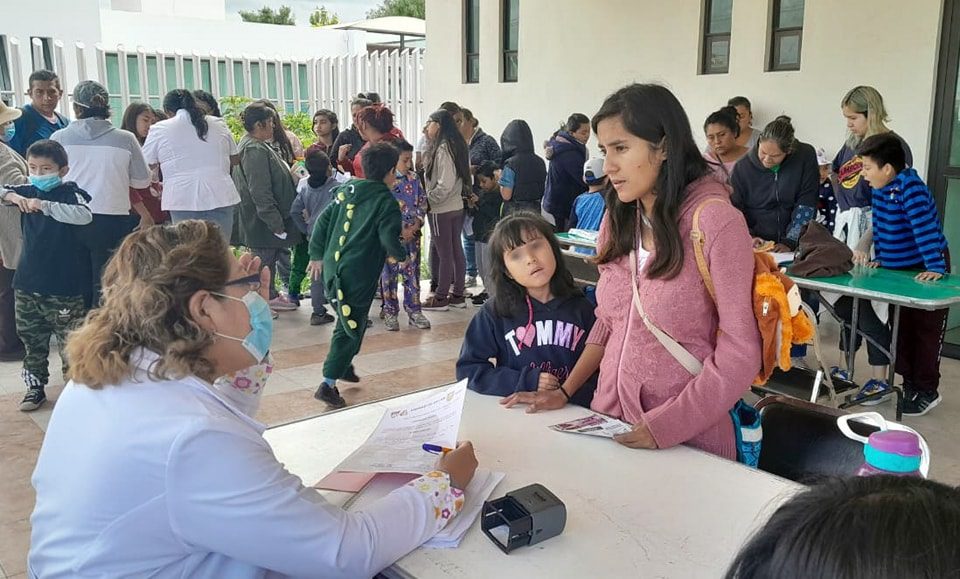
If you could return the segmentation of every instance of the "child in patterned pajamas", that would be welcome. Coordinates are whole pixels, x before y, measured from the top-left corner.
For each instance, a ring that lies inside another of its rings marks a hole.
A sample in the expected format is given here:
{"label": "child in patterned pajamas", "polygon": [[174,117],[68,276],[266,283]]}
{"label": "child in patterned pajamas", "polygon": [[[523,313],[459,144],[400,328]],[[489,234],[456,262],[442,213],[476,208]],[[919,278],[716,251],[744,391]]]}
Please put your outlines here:
{"label": "child in patterned pajamas", "polygon": [[409,258],[403,262],[391,263],[387,262],[384,266],[380,281],[382,300],[381,315],[388,331],[399,331],[399,302],[397,293],[398,275],[403,275],[404,308],[409,318],[409,324],[420,329],[430,329],[430,321],[422,314],[420,299],[420,264],[422,229],[427,209],[427,199],[426,194],[412,168],[413,146],[404,140],[395,144],[400,152],[400,159],[396,168],[397,182],[392,192],[399,204],[402,218],[401,242]]}

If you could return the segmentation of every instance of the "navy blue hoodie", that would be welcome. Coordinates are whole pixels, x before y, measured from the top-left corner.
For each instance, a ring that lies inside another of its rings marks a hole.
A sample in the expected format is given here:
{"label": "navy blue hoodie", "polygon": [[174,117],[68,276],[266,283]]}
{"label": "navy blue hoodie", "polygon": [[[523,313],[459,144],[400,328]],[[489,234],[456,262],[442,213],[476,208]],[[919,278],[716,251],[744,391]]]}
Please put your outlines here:
{"label": "navy blue hoodie", "polygon": [[[468,388],[483,394],[505,396],[521,391],[537,391],[540,371],[546,371],[556,376],[562,384],[566,380],[583,351],[589,334],[595,321],[594,306],[582,295],[563,298],[557,298],[545,304],[533,299],[533,330],[528,337],[524,335],[529,319],[528,311],[511,319],[497,316],[491,299],[476,313],[468,328],[456,366],[457,380],[468,378]],[[597,376],[595,375],[573,395],[572,402],[588,408],[596,386]]]}
{"label": "navy blue hoodie", "polygon": [[549,164],[543,203],[544,209],[556,217],[566,219],[570,214],[575,198],[588,189],[583,180],[583,170],[587,157],[586,147],[578,141],[567,131],[562,131],[549,141],[546,154]]}

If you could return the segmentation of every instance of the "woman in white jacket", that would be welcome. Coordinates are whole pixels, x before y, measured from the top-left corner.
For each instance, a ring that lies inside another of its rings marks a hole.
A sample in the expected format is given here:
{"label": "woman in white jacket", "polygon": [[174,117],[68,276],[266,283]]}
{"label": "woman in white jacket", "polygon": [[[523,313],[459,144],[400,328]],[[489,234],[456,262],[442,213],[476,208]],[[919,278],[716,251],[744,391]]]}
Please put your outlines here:
{"label": "woman in white jacket", "polygon": [[466,267],[461,239],[464,217],[464,192],[471,188],[468,148],[453,117],[446,111],[441,109],[431,114],[424,130],[428,144],[425,152],[424,170],[429,209],[428,217],[431,233],[430,268],[434,293],[422,304],[424,310],[445,311],[451,307],[466,308],[464,292]]}
{"label": "woman in white jacket", "polygon": [[469,442],[442,458],[439,469],[396,491],[362,512],[349,513],[326,503],[279,463],[262,435],[263,427],[210,385],[217,378],[265,361],[272,336],[272,318],[263,296],[271,273],[248,255],[237,260],[213,223],[190,220],[136,232],[125,240],[106,269],[103,306],[92,312],[68,343],[73,378],[61,396],[44,441],[33,478],[37,499],[33,515],[29,568],[31,577],[206,577],[255,578],[281,576],[312,577],[370,577],[436,534],[462,506],[462,493],[477,466]]}

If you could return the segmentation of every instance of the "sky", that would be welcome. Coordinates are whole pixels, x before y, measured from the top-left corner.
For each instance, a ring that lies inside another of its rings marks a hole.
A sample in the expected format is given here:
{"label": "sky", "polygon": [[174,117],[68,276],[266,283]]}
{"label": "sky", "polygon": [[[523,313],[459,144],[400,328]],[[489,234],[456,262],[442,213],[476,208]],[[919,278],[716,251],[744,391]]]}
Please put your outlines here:
{"label": "sky", "polygon": [[326,6],[327,10],[336,13],[342,22],[347,22],[365,19],[366,13],[380,4],[379,0],[226,0],[226,9],[228,19],[240,18],[236,13],[240,10],[254,10],[266,5],[276,8],[282,5],[290,6],[295,13],[297,25],[309,25],[309,16],[318,5]]}

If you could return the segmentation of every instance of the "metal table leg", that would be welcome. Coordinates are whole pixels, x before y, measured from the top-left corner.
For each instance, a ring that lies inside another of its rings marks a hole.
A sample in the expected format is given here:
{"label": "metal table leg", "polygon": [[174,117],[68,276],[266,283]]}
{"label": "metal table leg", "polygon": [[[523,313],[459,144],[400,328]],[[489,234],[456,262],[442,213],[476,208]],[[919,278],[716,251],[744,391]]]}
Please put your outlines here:
{"label": "metal table leg", "polygon": [[857,342],[858,335],[857,331],[859,318],[859,298],[852,296],[852,313],[850,327],[848,347],[847,358],[847,370],[850,381],[854,381],[855,371],[855,361],[857,350],[854,346]]}
{"label": "metal table leg", "polygon": [[894,389],[896,396],[896,420],[900,422],[902,418],[903,396],[903,392],[902,388],[895,385],[896,365],[899,327],[900,320],[901,306],[897,305],[893,305],[893,315],[892,332],[889,355],[888,356],[889,365],[888,374],[888,384]]}

